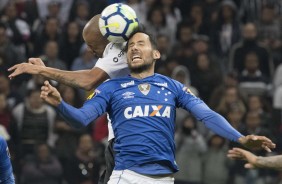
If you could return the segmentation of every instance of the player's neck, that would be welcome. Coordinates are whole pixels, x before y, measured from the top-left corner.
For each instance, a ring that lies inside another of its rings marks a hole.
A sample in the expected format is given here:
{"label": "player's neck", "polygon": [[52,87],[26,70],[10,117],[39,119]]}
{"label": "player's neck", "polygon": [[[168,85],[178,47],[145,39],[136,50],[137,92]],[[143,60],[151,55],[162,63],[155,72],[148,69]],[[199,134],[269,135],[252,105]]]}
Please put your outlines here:
{"label": "player's neck", "polygon": [[147,70],[139,73],[135,73],[131,72],[131,76],[134,78],[141,79],[154,75],[154,70]]}

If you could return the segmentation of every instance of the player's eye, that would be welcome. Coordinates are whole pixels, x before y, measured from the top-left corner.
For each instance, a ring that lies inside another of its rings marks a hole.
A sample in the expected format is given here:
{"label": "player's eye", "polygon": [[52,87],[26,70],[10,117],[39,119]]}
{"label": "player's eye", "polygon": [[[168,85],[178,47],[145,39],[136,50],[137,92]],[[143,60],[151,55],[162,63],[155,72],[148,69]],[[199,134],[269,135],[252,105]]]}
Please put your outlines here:
{"label": "player's eye", "polygon": [[134,43],[130,43],[129,46],[130,48],[134,46]]}

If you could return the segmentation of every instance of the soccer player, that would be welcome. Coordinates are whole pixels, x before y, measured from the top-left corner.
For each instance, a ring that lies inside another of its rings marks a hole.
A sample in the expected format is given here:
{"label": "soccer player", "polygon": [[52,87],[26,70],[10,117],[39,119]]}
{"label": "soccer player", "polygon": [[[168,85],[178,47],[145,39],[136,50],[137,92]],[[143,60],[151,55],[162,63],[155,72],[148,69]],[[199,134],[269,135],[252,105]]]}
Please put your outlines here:
{"label": "soccer player", "polygon": [[189,88],[178,82],[162,75],[154,73],[154,69],[155,61],[160,58],[160,53],[156,48],[155,42],[148,34],[141,32],[137,32],[132,35],[127,44],[127,59],[130,72],[130,76],[111,80],[104,83],[97,88],[91,98],[79,109],[72,107],[63,101],[58,91],[46,81],[42,87],[41,98],[58,109],[59,113],[73,126],[79,128],[87,125],[95,119],[105,112],[109,113],[115,136],[115,142],[114,146],[115,156],[115,167],[109,182],[110,184],[123,183],[135,183],[139,184],[148,183],[173,183],[174,179],[172,174],[178,171],[177,165],[175,161],[174,127],[175,113],[177,107],[183,108],[190,112],[199,120],[203,121],[205,125],[216,133],[230,140],[238,142],[247,147],[262,147],[268,150],[276,146],[270,140],[263,136],[256,136],[252,135],[244,136],[237,131],[221,116],[210,109],[203,101],[196,97],[190,92]]}
{"label": "soccer player", "polygon": [[[83,38],[86,43],[91,51],[99,57],[99,59],[94,67],[90,70],[68,71],[61,70],[45,66],[43,62],[40,58],[30,58],[28,63],[22,63],[15,65],[8,70],[13,72],[9,76],[11,79],[21,74],[26,73],[36,75],[41,75],[48,78],[52,79],[64,84],[74,87],[81,88],[87,90],[91,90],[95,88],[101,84],[101,83],[110,78],[114,78],[128,75],[129,73],[128,67],[126,62],[126,58],[125,54],[123,50],[125,44],[119,43],[110,43],[107,39],[103,37],[99,29],[98,21],[99,23],[100,13],[91,19],[85,26],[83,30]],[[111,126],[109,123],[109,133],[108,135],[109,145],[106,149],[105,153],[106,161],[106,171],[100,181],[100,183],[107,183],[108,180],[114,166],[112,146],[114,141],[114,137]]]}
{"label": "soccer player", "polygon": [[245,164],[245,168],[249,169],[260,168],[267,168],[271,169],[282,170],[282,155],[273,156],[265,157],[257,156],[250,152],[246,150],[239,148],[234,148],[230,150],[229,150],[227,156],[232,159],[236,159],[243,160],[247,161],[248,163]]}
{"label": "soccer player", "polygon": [[14,178],[13,171],[10,159],[10,155],[8,147],[5,139],[1,136],[0,137],[0,184],[15,184],[15,180]]}

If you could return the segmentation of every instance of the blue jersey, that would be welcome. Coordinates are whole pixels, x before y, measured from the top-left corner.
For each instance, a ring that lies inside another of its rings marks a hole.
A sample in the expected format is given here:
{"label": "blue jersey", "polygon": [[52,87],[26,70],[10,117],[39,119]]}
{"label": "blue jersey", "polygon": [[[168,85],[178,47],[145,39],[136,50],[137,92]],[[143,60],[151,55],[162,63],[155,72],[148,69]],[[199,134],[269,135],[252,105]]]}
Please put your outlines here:
{"label": "blue jersey", "polygon": [[10,156],[7,144],[4,138],[0,136],[0,184],[13,184],[15,183],[13,173],[12,166],[10,160]]}
{"label": "blue jersey", "polygon": [[129,169],[142,174],[166,174],[176,172],[178,169],[175,160],[175,149],[174,136],[176,108],[180,107],[189,111],[199,120],[203,121],[207,126],[218,134],[231,140],[237,141],[241,134],[231,127],[224,118],[207,107],[203,101],[193,95],[187,87],[180,83],[170,78],[155,73],[154,75],[143,79],[137,79],[130,76],[111,80],[100,85],[90,99],[86,102],[82,108],[76,109],[68,105],[63,101],[58,108],[63,117],[74,126],[78,127],[85,126],[104,113],[108,112],[110,116],[115,137],[114,149],[116,153],[115,158],[115,170],[120,170]]}

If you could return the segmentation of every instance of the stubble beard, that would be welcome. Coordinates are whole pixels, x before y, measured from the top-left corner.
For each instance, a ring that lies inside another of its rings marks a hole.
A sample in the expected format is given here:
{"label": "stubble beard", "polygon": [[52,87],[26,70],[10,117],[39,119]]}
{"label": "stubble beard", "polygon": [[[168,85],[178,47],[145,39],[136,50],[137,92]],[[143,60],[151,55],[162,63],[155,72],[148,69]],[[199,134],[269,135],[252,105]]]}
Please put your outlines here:
{"label": "stubble beard", "polygon": [[147,63],[140,65],[136,66],[132,66],[130,63],[128,66],[129,68],[131,73],[135,74],[139,74],[145,71],[146,71],[152,67],[153,63]]}

